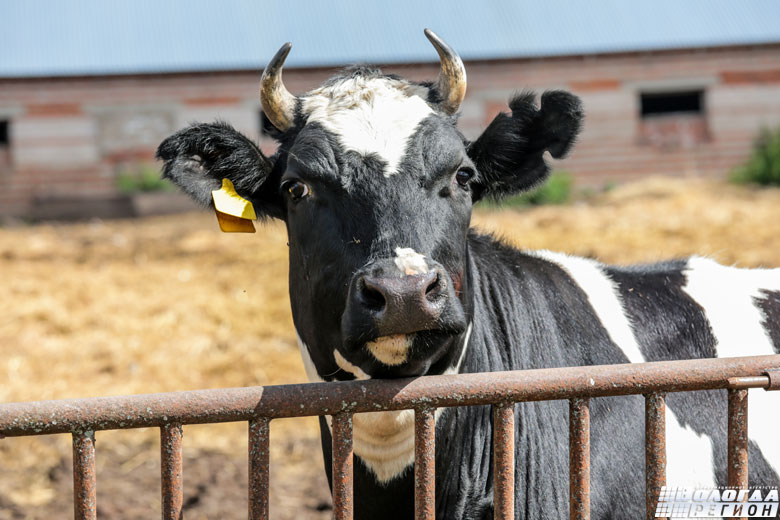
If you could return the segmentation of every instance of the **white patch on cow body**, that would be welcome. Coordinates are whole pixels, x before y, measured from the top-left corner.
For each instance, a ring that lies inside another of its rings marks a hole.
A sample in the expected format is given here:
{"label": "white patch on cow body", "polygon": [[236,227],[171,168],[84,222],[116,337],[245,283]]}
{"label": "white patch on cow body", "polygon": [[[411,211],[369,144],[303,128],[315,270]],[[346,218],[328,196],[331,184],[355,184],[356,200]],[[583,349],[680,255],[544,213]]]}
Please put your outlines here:
{"label": "white patch on cow body", "polygon": [[602,271],[599,263],[593,260],[580,257],[575,257],[550,251],[533,251],[533,255],[551,262],[563,269],[579,286],[586,295],[597,317],[606,330],[611,340],[620,348],[631,363],[641,363],[645,362],[628,317],[625,313],[619,294],[617,285]]}
{"label": "white patch on cow body", "polygon": [[711,488],[716,486],[714,471],[713,448],[712,439],[706,435],[700,435],[688,426],[683,425],[668,405],[666,407],[665,419],[666,427],[666,481],[669,486],[677,486]]}
{"label": "white patch on cow body", "polygon": [[307,123],[317,122],[334,134],[345,149],[355,151],[363,155],[375,154],[386,162],[383,176],[388,177],[396,173],[406,150],[409,139],[415,132],[420,122],[434,112],[427,100],[429,88],[412,84],[405,80],[380,77],[364,77],[358,76],[316,89],[302,97],[302,109],[307,118]]}
{"label": "white patch on cow body", "polygon": [[[723,266],[708,258],[691,257],[685,273],[687,281],[683,290],[702,307],[716,341],[716,353],[718,357],[733,357],[767,355],[775,354],[770,336],[762,324],[764,316],[754,299],[762,297],[761,289],[780,290],[780,269],[739,269]],[[780,473],[780,445],[777,441],[776,413],[778,402],[775,395],[762,389],[750,389],[748,403],[748,427],[749,439],[755,442],[774,471]]]}
{"label": "white patch on cow body", "polygon": [[359,413],[353,416],[353,445],[355,453],[361,458],[369,469],[373,472],[380,483],[386,483],[402,473],[404,469],[414,462],[414,410],[400,410],[399,411]]}
{"label": "white patch on cow body", "polygon": [[[547,251],[535,251],[530,254],[553,263],[565,271],[586,295],[596,315],[607,332],[611,340],[620,348],[631,363],[643,363],[647,361],[640,348],[629,319],[624,310],[617,285],[603,272],[599,263],[594,260]],[[714,485],[714,468],[712,456],[712,442],[709,437],[700,435],[680,422],[668,406],[666,416],[667,454],[667,481],[670,485],[679,486]]]}
{"label": "white patch on cow body", "polygon": [[395,249],[395,255],[394,262],[399,271],[402,276],[407,276],[427,273],[429,268],[424,255],[417,253],[413,248],[399,248],[401,247]]}
{"label": "white patch on cow body", "polygon": [[391,366],[395,366],[403,364],[406,360],[414,338],[414,334],[395,334],[381,337],[366,343],[366,348],[377,360],[386,365]]}

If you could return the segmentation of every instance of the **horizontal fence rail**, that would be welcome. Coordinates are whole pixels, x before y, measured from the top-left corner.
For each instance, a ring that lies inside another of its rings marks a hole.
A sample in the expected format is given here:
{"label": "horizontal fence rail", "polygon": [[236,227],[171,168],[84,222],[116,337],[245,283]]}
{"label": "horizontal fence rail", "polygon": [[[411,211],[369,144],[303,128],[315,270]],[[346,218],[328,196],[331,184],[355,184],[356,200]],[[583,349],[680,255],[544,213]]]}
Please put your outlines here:
{"label": "horizontal fence rail", "polygon": [[435,376],[408,379],[356,381],[205,390],[142,395],[0,404],[0,438],[65,433],[73,435],[74,479],[74,509],[76,519],[96,518],[95,431],[159,426],[161,434],[161,481],[163,518],[182,518],[182,425],[245,421],[249,427],[249,518],[268,519],[269,455],[269,422],[274,418],[332,415],[334,518],[349,519],[353,516],[353,474],[352,418],[355,413],[411,409],[415,410],[415,518],[435,518],[435,408],[474,405],[493,405],[495,489],[495,518],[514,518],[514,403],[564,399],[570,400],[570,519],[590,518],[590,397],[644,394],[646,430],[646,518],[654,518],[658,490],[665,484],[665,393],[728,388],[728,485],[747,487],[747,388],[780,389],[780,355],[734,358],[706,359]]}

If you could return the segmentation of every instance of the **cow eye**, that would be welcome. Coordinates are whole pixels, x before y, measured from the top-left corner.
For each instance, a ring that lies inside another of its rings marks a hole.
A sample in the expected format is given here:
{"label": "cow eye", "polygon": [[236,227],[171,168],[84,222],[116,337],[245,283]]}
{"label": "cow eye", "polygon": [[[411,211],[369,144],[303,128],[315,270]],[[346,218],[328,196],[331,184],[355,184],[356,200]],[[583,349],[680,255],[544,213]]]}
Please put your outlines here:
{"label": "cow eye", "polygon": [[473,170],[465,169],[459,169],[456,173],[455,177],[456,181],[460,186],[465,187],[468,185],[469,181],[473,178],[474,174]]}
{"label": "cow eye", "polygon": [[290,196],[293,201],[299,200],[309,195],[310,191],[309,186],[305,183],[299,180],[293,179],[282,182],[281,187],[282,191],[286,193]]}

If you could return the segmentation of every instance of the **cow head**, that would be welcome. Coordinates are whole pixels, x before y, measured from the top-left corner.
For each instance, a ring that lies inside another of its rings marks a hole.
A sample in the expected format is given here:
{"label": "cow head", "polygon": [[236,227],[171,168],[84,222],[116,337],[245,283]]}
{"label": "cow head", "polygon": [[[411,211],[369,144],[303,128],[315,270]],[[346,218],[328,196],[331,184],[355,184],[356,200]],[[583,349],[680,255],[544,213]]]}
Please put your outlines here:
{"label": "cow head", "polygon": [[582,115],[579,100],[567,92],[545,92],[538,107],[532,94],[521,94],[510,101],[511,114],[499,114],[477,140],[469,143],[456,128],[457,112],[466,90],[466,73],[460,58],[431,31],[425,33],[440,55],[441,71],[435,83],[416,83],[366,67],[351,68],[312,91],[295,97],[285,88],[280,74],[291,45],[283,46],[266,69],[261,82],[261,103],[281,146],[273,157],[265,158],[256,145],[226,124],[194,124],[163,141],[157,153],[164,162],[164,174],[205,205],[211,202],[210,192],[219,188],[224,177],[232,181],[240,195],[252,201],[259,215],[284,220],[288,230],[290,253],[290,294],[294,320],[310,378],[331,380],[376,377],[397,377],[457,371],[466,347],[472,315],[467,236],[473,203],[486,196],[498,197],[524,190],[542,182],[549,172],[543,153],[559,158],[567,152],[579,130]]}

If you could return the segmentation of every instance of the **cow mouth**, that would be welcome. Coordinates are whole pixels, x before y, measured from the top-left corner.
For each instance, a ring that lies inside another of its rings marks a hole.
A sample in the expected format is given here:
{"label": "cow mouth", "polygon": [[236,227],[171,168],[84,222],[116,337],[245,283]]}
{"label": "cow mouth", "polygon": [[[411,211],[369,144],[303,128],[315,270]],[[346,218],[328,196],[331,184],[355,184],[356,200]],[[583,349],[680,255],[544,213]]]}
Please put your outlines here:
{"label": "cow mouth", "polygon": [[365,347],[376,360],[388,366],[396,366],[401,365],[407,361],[414,340],[415,334],[396,334],[380,337],[372,341],[366,342]]}
{"label": "cow mouth", "polygon": [[440,374],[451,365],[451,353],[458,335],[441,330],[426,330],[381,336],[352,348],[346,348],[343,353],[338,350],[334,352],[335,361],[344,375],[348,374],[359,380],[374,378],[381,379],[388,379],[414,377],[431,374]]}

